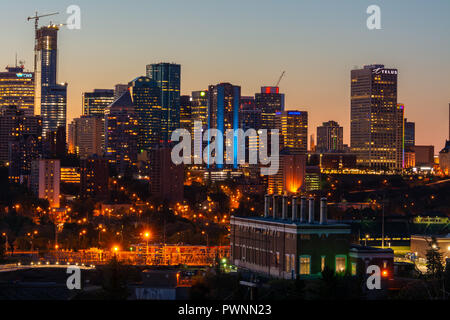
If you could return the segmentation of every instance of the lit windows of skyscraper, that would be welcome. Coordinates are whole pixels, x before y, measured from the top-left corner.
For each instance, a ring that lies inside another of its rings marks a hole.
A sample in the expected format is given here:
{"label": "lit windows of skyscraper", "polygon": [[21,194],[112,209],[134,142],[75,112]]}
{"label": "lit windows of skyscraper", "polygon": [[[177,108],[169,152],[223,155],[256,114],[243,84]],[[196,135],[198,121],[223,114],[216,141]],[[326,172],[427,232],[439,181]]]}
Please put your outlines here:
{"label": "lit windows of skyscraper", "polygon": [[134,108],[138,125],[138,150],[142,151],[147,150],[156,145],[162,142],[161,127],[163,120],[161,117],[161,90],[155,81],[147,77],[139,77],[129,83],[129,85],[131,98]]}
{"label": "lit windows of skyscraper", "polygon": [[82,116],[79,118],[74,118],[70,127],[70,133],[69,146],[73,146],[73,153],[77,154],[81,159],[85,159],[91,156],[96,155],[100,156],[103,154],[104,140],[104,119],[96,116]]}
{"label": "lit windows of skyscraper", "polygon": [[180,127],[180,89],[181,67],[179,64],[167,63],[159,63],[147,65],[146,69],[147,77],[155,81],[161,92],[160,104],[161,108],[161,116],[160,120],[161,126],[161,137],[164,142],[168,142],[171,138],[172,132]]}
{"label": "lit windows of skyscraper", "polygon": [[257,109],[261,110],[261,128],[270,130],[276,128],[276,113],[284,111],[285,107],[284,104],[285,96],[279,92],[279,87],[261,87],[261,92],[255,94],[255,102]]}
{"label": "lit windows of skyscraper", "polygon": [[308,113],[305,111],[285,111],[281,112],[276,112],[276,127],[279,131],[280,137],[280,149],[286,148],[290,148],[292,153],[305,153],[305,155],[307,151],[308,131]]}
{"label": "lit windows of skyscraper", "polygon": [[94,92],[87,92],[83,93],[83,115],[90,116],[95,116],[103,118],[104,116],[104,111],[107,106],[111,104],[114,100],[114,90],[106,89],[94,89]]}
{"label": "lit windows of skyscraper", "polygon": [[38,53],[37,66],[35,78],[36,89],[35,94],[35,114],[42,114],[43,126],[43,135],[45,136],[50,132],[56,132],[59,127],[66,127],[67,86],[67,84],[57,84],[57,35],[59,28],[56,24],[39,28],[36,33],[37,41],[37,46],[36,48]]}
{"label": "lit windows of skyscraper", "polygon": [[187,95],[184,95],[180,97],[180,128],[183,128],[187,130],[192,133],[192,128],[193,124],[192,119],[192,101],[191,97]]}
{"label": "lit windows of skyscraper", "polygon": [[[221,84],[209,86],[209,94],[208,105],[209,113],[208,122],[209,120],[208,128],[217,129],[224,134],[228,128],[229,129],[237,130],[239,127],[239,112],[241,97],[241,89],[239,86],[235,86],[229,83],[219,83]],[[226,155],[224,151],[225,139],[224,140],[224,145],[218,145],[216,152],[216,157],[226,159]],[[234,152],[234,167],[237,168],[237,147],[238,143],[236,134],[233,142]],[[223,166],[219,164],[216,168],[223,168]]]}
{"label": "lit windows of skyscraper", "polygon": [[405,148],[407,147],[411,147],[415,145],[415,123],[413,122],[408,122],[406,118],[404,120],[404,132],[405,130],[404,140]]}
{"label": "lit windows of skyscraper", "polygon": [[192,92],[192,103],[191,107],[192,117],[192,121],[201,121],[202,123],[202,127],[205,128],[207,127],[208,111],[208,91],[204,90],[206,91],[196,91]]}
{"label": "lit windows of skyscraper", "polygon": [[137,147],[138,129],[138,121],[135,115],[135,110],[131,97],[130,92],[126,91],[122,96],[105,109],[105,154],[110,163],[116,171],[120,174],[132,173],[137,163],[137,157],[138,151]]}
{"label": "lit windows of skyscraper", "polygon": [[24,72],[24,66],[18,67],[6,67],[7,72],[0,72],[0,107],[4,106],[13,105],[18,106],[20,110],[23,110],[25,116],[34,116],[34,101],[35,91],[34,74],[29,72]]}
{"label": "lit windows of skyscraper", "polygon": [[338,122],[332,121],[327,121],[329,122],[324,122],[322,126],[317,127],[317,145],[316,150],[320,152],[339,152],[343,150],[343,127],[339,126]]}
{"label": "lit windows of skyscraper", "polygon": [[357,160],[359,165],[381,169],[401,169],[403,165],[403,106],[397,104],[397,69],[390,69],[384,68],[384,65],[369,65],[360,70],[351,70],[351,148],[353,153],[357,154]]}

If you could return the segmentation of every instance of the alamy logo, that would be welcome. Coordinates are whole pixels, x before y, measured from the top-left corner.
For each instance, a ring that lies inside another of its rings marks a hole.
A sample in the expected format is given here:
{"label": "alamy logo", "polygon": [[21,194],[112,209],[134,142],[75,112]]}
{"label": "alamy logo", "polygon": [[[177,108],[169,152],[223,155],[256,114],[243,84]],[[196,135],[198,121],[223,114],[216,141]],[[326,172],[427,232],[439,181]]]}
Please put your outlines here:
{"label": "alamy logo", "polygon": [[368,289],[371,290],[377,289],[377,290],[381,289],[381,271],[379,266],[375,265],[370,265],[367,269],[367,274],[371,275],[367,278],[366,284]]}
{"label": "alamy logo", "polygon": [[80,289],[81,289],[81,271],[79,267],[77,266],[69,266],[66,273],[71,275],[67,278],[66,285],[69,290]]}
{"label": "alamy logo", "polygon": [[380,30],[381,28],[381,10],[379,6],[377,5],[371,5],[367,8],[366,13],[371,15],[367,18],[366,26],[367,25],[368,30],[376,30],[374,29]]}
{"label": "alamy logo", "polygon": [[80,30],[81,28],[81,8],[77,5],[71,5],[67,8],[66,13],[70,15],[67,19],[66,23],[69,30]]}
{"label": "alamy logo", "polygon": [[[179,143],[172,148],[171,156],[172,162],[177,165],[182,163],[187,164],[198,164],[206,163],[208,165],[216,164],[220,166],[225,163],[229,165],[241,165],[246,164],[245,158],[246,152],[246,141],[248,138],[249,144],[249,160],[248,164],[254,165],[259,163],[263,165],[260,170],[262,175],[273,175],[277,174],[279,167],[279,134],[278,130],[270,130],[270,145],[271,155],[268,154],[268,131],[264,129],[259,130],[249,129],[245,132],[241,129],[226,129],[225,134],[217,129],[209,129],[203,132],[201,121],[194,121],[194,154],[192,157],[192,138],[190,132],[185,129],[178,129],[173,132],[171,136],[171,140]],[[202,151],[203,141],[208,143],[206,147]]]}

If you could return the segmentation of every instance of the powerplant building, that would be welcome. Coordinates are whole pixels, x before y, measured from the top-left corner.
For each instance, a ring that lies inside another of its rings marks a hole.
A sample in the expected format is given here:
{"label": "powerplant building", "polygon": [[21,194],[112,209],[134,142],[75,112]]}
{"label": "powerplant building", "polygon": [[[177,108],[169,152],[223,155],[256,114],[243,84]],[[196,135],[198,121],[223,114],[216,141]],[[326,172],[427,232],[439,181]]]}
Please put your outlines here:
{"label": "powerplant building", "polygon": [[369,65],[360,70],[351,70],[351,151],[357,155],[358,165],[378,169],[401,170],[403,165],[403,140],[404,110],[403,106],[397,104],[397,82],[398,70],[385,68],[384,65]]}
{"label": "powerplant building", "polygon": [[319,201],[313,198],[310,199],[275,195],[265,195],[264,213],[263,217],[242,217],[232,216],[230,220],[231,228],[231,262],[239,268],[270,277],[290,279],[320,276],[321,272],[326,267],[338,273],[364,276],[369,265],[376,264],[383,270],[382,274],[386,277],[393,277],[393,251],[389,249],[378,249],[354,244],[350,226],[327,220],[327,198],[321,198],[318,206]]}

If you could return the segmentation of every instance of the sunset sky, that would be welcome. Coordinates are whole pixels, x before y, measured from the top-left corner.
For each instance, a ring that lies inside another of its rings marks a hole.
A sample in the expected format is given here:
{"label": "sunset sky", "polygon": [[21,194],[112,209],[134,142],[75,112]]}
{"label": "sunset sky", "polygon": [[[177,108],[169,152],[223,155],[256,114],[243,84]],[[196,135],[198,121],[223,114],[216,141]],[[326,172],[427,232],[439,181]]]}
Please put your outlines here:
{"label": "sunset sky", "polygon": [[[145,74],[145,64],[157,62],[175,62],[182,65],[182,94],[188,94],[194,90],[206,89],[209,84],[228,82],[242,86],[242,95],[252,95],[265,85],[274,85],[283,70],[287,72],[279,87],[286,94],[286,108],[309,111],[309,134],[316,132],[316,127],[325,121],[335,120],[344,126],[344,140],[349,144],[350,102],[350,69],[364,64],[379,63],[399,69],[399,102],[405,104],[407,119],[416,122],[416,142],[421,145],[434,145],[437,154],[448,137],[450,90],[450,0],[392,0],[388,1],[362,0],[239,0],[166,0],[162,1],[138,0],[23,0],[19,1],[1,0],[0,5],[0,27],[2,44],[0,48],[0,66],[13,65],[15,52],[31,71],[33,64],[33,23],[25,20],[36,11],[40,13],[61,12],[59,16],[41,19],[41,24],[64,23],[68,16],[65,12],[69,5],[75,4],[81,7],[81,30],[62,29],[59,34],[59,65],[58,82],[69,82],[68,121],[81,114],[81,94],[96,88],[111,88],[118,83],[126,83],[138,76]],[[368,30],[366,26],[366,8],[374,3],[381,7],[382,30]]]}

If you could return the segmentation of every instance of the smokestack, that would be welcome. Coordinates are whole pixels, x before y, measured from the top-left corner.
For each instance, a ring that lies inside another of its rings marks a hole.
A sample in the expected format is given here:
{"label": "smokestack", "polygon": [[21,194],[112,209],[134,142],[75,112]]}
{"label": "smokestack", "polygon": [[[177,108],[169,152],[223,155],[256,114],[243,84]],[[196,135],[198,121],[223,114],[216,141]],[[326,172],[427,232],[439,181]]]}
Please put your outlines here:
{"label": "smokestack", "polygon": [[325,225],[323,224],[327,224],[327,198],[323,197],[320,202],[320,224]]}
{"label": "smokestack", "polygon": [[314,198],[312,197],[310,198],[309,199],[309,221],[307,221],[311,224],[315,223],[314,222]]}
{"label": "smokestack", "polygon": [[266,194],[264,198],[264,216],[266,219],[269,215],[270,199],[270,195],[268,194]]}
{"label": "smokestack", "polygon": [[283,196],[282,197],[282,218],[284,221],[287,217],[287,198],[289,198],[285,195]]}
{"label": "smokestack", "polygon": [[274,194],[273,197],[273,219],[276,219],[277,217],[277,202],[278,196]]}
{"label": "smokestack", "polygon": [[300,221],[301,223],[305,223],[307,222],[306,213],[306,197],[301,197],[300,212]]}
{"label": "smokestack", "polygon": [[298,207],[297,202],[297,198],[298,197],[294,196],[292,198],[292,221],[296,221],[297,219],[297,212],[298,208],[296,207]]}

